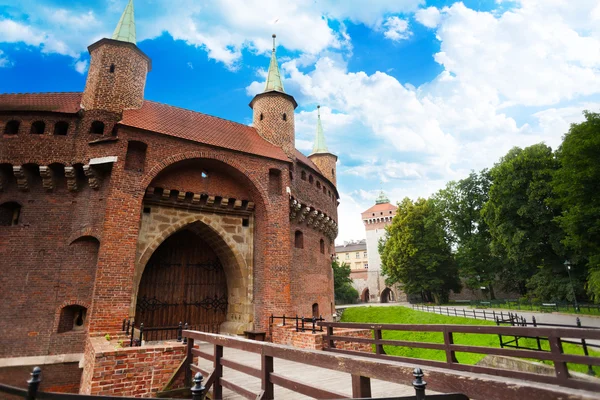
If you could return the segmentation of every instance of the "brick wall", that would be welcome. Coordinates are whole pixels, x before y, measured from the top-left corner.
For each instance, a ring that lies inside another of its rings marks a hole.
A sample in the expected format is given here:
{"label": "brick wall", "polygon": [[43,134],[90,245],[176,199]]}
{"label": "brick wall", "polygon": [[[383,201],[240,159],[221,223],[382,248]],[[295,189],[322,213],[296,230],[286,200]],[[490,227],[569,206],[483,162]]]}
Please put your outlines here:
{"label": "brick wall", "polygon": [[117,340],[108,341],[103,336],[90,337],[86,344],[84,369],[82,377],[80,394],[121,396],[154,397],[156,393],[163,390],[186,356],[186,346],[176,342],[168,342],[158,345],[146,345],[142,347],[124,348],[117,348]]}
{"label": "brick wall", "polygon": [[314,154],[309,157],[312,162],[316,165],[324,176],[332,183],[336,186],[336,168],[337,156],[329,153],[320,153],[318,154]]}
{"label": "brick wall", "polygon": [[273,144],[282,148],[287,155],[294,158],[295,148],[295,140],[294,103],[289,96],[275,91],[258,94],[252,101],[251,106],[253,109],[253,125],[257,130],[261,137]]}
{"label": "brick wall", "polygon": [[[82,371],[77,362],[43,365],[40,366],[42,370],[40,390],[49,392],[66,393],[78,393]],[[16,367],[8,367],[0,368],[0,383],[22,388],[28,387],[26,381],[31,378],[30,374],[35,366],[18,366]],[[11,398],[7,395],[1,399],[19,399],[15,396]]]}
{"label": "brick wall", "polygon": [[[305,325],[305,332],[296,332],[295,325],[292,320],[292,325],[288,324],[284,326],[280,324],[271,326],[272,343],[282,344],[304,349],[323,350],[324,346],[324,342],[325,332],[318,331],[313,334],[311,329],[308,329]],[[372,352],[372,346],[368,344],[352,342],[335,341],[335,346],[339,349],[360,351],[363,352]],[[372,330],[362,329],[343,329],[334,329],[334,334],[353,337],[368,338],[373,338]]]}

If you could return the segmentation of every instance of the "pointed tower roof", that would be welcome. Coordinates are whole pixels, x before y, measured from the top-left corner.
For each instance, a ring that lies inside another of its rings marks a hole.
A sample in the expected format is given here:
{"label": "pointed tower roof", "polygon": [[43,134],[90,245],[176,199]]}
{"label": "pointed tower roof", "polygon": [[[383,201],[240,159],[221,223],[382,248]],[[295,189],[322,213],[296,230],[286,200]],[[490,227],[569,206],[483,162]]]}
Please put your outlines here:
{"label": "pointed tower roof", "polygon": [[269,66],[266,84],[264,92],[273,91],[285,92],[283,86],[276,56],[276,47],[275,40],[276,36],[274,33],[272,36],[273,40],[273,44],[272,53]]}
{"label": "pointed tower roof", "polygon": [[381,190],[376,200],[376,204],[383,204],[390,203],[390,201],[386,194],[385,194],[383,190]]}
{"label": "pointed tower roof", "polygon": [[131,43],[136,44],[136,36],[134,16],[134,11],[133,0],[129,0],[129,1],[124,11],[112,36],[112,39]]}
{"label": "pointed tower roof", "polygon": [[320,105],[317,106],[318,114],[316,136],[313,148],[312,154],[321,153],[329,153],[325,141],[321,120],[320,113]]}

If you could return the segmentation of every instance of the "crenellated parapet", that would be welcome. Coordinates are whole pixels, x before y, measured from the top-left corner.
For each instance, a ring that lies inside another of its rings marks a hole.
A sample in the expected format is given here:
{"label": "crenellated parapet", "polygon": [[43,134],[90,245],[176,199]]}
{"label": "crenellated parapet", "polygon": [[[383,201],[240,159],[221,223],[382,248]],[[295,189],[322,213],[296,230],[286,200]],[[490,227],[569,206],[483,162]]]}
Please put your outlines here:
{"label": "crenellated parapet", "polygon": [[220,209],[225,210],[230,210],[244,212],[252,212],[255,208],[255,203],[247,199],[240,199],[224,196],[214,195],[206,193],[195,193],[157,187],[148,187],[145,193],[144,200],[148,203],[156,202],[163,204],[168,203],[174,206],[180,206],[205,208],[209,208],[215,211]]}
{"label": "crenellated parapet", "polygon": [[303,224],[319,232],[321,232],[332,241],[334,241],[338,233],[338,228],[337,223],[333,220],[334,219],[323,212],[309,205],[303,204],[297,199],[291,197],[289,202],[290,208],[289,217],[291,221],[299,224]]}

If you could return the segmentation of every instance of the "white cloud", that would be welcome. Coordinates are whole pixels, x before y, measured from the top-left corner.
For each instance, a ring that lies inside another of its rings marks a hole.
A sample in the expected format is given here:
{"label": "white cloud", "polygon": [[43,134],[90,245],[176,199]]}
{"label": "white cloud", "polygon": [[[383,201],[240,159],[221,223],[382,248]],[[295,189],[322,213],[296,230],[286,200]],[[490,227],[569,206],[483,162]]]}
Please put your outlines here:
{"label": "white cloud", "polygon": [[383,28],[385,29],[384,34],[385,37],[393,41],[399,41],[407,39],[413,34],[409,29],[409,25],[407,20],[400,18],[396,16],[392,16],[387,19],[383,24]]}
{"label": "white cloud", "polygon": [[439,10],[435,7],[430,7],[423,9],[419,9],[415,14],[415,19],[419,22],[425,26],[429,28],[435,28],[439,24],[441,17]]}
{"label": "white cloud", "polygon": [[88,63],[88,61],[86,60],[80,60],[75,63],[75,69],[78,73],[83,74],[87,71]]}
{"label": "white cloud", "polygon": [[1,49],[0,51],[0,68],[2,68],[11,67],[13,64],[10,60],[4,53]]}

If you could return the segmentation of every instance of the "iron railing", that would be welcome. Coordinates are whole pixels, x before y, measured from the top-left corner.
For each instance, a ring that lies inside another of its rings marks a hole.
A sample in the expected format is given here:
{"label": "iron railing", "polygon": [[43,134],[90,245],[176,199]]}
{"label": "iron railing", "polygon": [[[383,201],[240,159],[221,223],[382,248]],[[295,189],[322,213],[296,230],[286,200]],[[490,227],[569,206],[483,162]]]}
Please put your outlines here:
{"label": "iron railing", "polygon": [[322,332],[323,328],[317,324],[320,322],[324,322],[325,320],[322,316],[316,317],[305,318],[304,316],[298,317],[298,315],[292,316],[278,316],[270,315],[270,323],[272,326],[275,320],[281,320],[284,327],[287,323],[291,323],[295,324],[295,328],[296,332],[304,332],[309,329],[314,335],[317,331]]}

